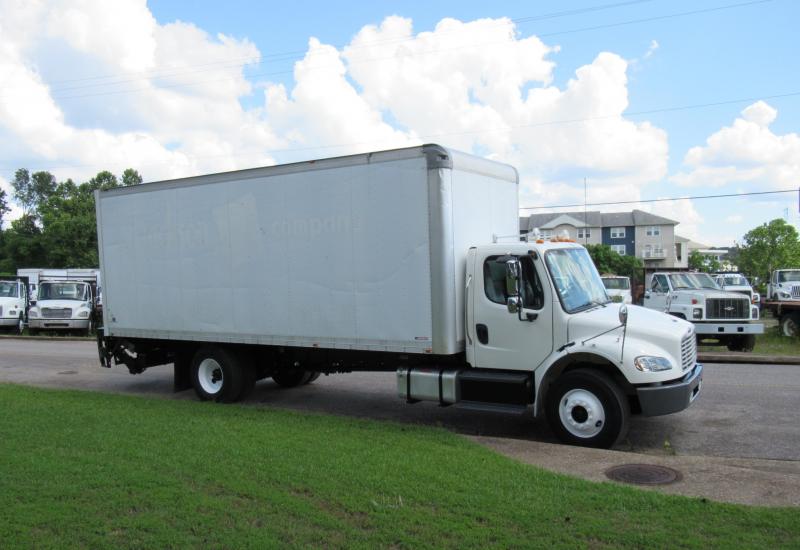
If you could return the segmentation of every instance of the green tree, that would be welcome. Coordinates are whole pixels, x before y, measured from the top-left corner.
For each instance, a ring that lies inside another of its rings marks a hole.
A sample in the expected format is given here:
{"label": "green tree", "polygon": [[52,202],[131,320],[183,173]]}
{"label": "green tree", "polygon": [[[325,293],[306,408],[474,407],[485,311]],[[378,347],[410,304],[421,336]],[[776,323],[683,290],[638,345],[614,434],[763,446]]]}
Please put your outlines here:
{"label": "green tree", "polygon": [[770,272],[776,269],[800,267],[800,242],[797,230],[785,221],[779,218],[759,226],[751,230],[744,236],[743,241],[739,248],[739,268],[748,275],[757,277],[762,281],[769,280]]}
{"label": "green tree", "polygon": [[24,214],[19,218],[12,221],[9,228],[3,231],[3,254],[0,260],[0,271],[4,272],[13,273],[20,267],[47,267],[45,251],[41,230],[32,214]]}
{"label": "green tree", "polygon": [[3,221],[4,216],[10,211],[7,200],[7,196],[5,190],[0,189],[0,231],[2,231]]}
{"label": "green tree", "polygon": [[15,198],[23,208],[23,213],[31,215],[35,217],[38,215],[38,206],[45,201],[55,190],[57,185],[55,176],[45,171],[40,171],[30,175],[27,169],[20,169],[15,172],[15,176],[11,183],[14,190]]}
{"label": "green tree", "polygon": [[142,176],[135,169],[129,168],[123,172],[122,177],[122,186],[129,186],[141,184],[143,180]]}
{"label": "green tree", "polygon": [[634,256],[621,255],[616,252],[607,245],[599,244],[587,244],[586,247],[599,272],[603,275],[607,273],[630,277],[631,279],[636,280],[640,277],[643,266],[642,260]]}
{"label": "green tree", "polygon": [[709,273],[719,272],[721,269],[721,265],[719,261],[710,256],[704,255],[697,250],[692,250],[689,255],[688,260],[688,265],[689,269]]}

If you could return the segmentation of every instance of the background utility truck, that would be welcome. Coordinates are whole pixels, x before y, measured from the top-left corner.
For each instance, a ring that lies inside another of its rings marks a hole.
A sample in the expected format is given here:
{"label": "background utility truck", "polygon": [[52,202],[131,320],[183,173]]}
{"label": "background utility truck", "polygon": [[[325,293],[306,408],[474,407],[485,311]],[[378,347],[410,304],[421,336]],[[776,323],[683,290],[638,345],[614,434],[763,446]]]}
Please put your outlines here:
{"label": "background utility truck", "polygon": [[0,280],[0,328],[21,334],[24,330],[28,300],[28,296],[25,283],[19,280]]}
{"label": "background utility truck", "polygon": [[100,279],[99,269],[19,269],[17,275],[28,277],[29,284],[38,288],[30,301],[31,305],[28,311],[28,322],[29,332],[34,334],[42,330],[75,331],[89,335],[93,332],[98,316],[97,304]]}
{"label": "background utility truck", "polygon": [[125,364],[134,375],[156,365],[174,363],[176,391],[193,386],[200,399],[234,403],[248,394],[257,379],[269,377],[282,386],[298,386],[325,374],[356,371],[395,371],[399,396],[411,404],[423,400],[474,409],[546,416],[556,434],[567,443],[609,447],[625,435],[630,414],[660,415],[685,410],[701,391],[702,367],[696,363],[694,327],[690,323],[648,309],[612,305],[586,249],[571,242],[520,241],[518,225],[518,175],[513,167],[431,145],[160,182],[96,192],[100,257],[104,283],[104,327],[97,337],[102,365]]}
{"label": "background utility truck", "polygon": [[602,281],[608,295],[612,302],[630,304],[632,303],[632,297],[630,279],[629,277],[613,275],[602,275]]}
{"label": "background utility truck", "polygon": [[667,313],[694,323],[698,342],[713,340],[727,346],[730,351],[752,351],[755,346],[755,335],[764,333],[763,324],[754,322],[759,320],[759,307],[753,304],[751,296],[739,293],[723,291],[707,273],[677,272],[655,272],[652,276],[650,285],[644,296],[644,307]]}
{"label": "background utility truck", "polygon": [[780,269],[772,272],[767,288],[767,299],[780,302],[800,302],[800,269]]}

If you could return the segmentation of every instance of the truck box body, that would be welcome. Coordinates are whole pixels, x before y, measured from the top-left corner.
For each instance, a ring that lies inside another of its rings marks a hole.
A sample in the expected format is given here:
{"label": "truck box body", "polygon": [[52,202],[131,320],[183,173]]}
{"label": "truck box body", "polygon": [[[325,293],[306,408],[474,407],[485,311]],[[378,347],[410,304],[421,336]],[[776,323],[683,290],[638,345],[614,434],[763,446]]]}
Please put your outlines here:
{"label": "truck box body", "polygon": [[96,192],[99,249],[104,283],[104,335],[108,336],[455,355],[464,350],[464,290],[466,253],[471,246],[518,233],[518,175],[513,167],[432,145],[166,181]]}

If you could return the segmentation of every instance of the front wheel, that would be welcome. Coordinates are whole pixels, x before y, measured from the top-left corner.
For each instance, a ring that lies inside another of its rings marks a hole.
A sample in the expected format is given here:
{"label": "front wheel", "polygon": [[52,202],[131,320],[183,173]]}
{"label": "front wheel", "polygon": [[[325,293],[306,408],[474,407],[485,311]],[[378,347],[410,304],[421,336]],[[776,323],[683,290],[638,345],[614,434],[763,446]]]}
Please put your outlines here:
{"label": "front wheel", "polygon": [[548,391],[546,405],[546,414],[550,427],[558,438],[565,443],[586,447],[609,448],[621,440],[627,435],[630,413],[628,401],[616,383],[602,372],[588,369],[576,369],[561,376]]}
{"label": "front wheel", "polygon": [[19,317],[15,330],[16,335],[22,335],[25,327],[24,318],[22,314]]}
{"label": "front wheel", "polygon": [[752,352],[755,346],[755,335],[745,335],[743,336],[737,336],[733,338],[727,342],[727,347],[729,351],[733,351]]}

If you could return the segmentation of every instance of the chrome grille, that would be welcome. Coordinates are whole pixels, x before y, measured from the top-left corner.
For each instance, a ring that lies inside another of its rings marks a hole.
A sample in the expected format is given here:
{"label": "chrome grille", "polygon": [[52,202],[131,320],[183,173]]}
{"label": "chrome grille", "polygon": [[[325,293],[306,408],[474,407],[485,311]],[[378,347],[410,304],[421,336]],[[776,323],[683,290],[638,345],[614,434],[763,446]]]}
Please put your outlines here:
{"label": "chrome grille", "polygon": [[692,367],[696,362],[697,345],[694,330],[690,330],[686,336],[682,339],[681,346],[681,352],[682,370],[686,370]]}
{"label": "chrome grille", "polygon": [[72,315],[72,308],[42,308],[41,313],[43,318],[53,319],[60,318],[70,318]]}
{"label": "chrome grille", "polygon": [[616,295],[611,297],[611,301],[615,303],[619,303],[623,301],[623,297],[618,295]]}
{"label": "chrome grille", "polygon": [[791,287],[791,297],[794,298],[800,298],[800,285],[795,285]]}
{"label": "chrome grille", "polygon": [[750,319],[750,300],[739,298],[709,298],[706,302],[706,319]]}

